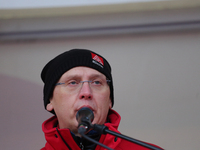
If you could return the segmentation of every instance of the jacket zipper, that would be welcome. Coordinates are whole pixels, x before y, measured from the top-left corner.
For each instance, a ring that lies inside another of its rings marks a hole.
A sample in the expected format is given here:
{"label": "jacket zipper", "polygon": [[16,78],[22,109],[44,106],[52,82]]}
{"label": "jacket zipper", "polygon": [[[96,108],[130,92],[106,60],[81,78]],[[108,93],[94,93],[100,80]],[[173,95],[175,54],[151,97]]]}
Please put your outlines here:
{"label": "jacket zipper", "polygon": [[84,150],[84,145],[82,143],[81,141],[79,147],[82,149],[80,150]]}

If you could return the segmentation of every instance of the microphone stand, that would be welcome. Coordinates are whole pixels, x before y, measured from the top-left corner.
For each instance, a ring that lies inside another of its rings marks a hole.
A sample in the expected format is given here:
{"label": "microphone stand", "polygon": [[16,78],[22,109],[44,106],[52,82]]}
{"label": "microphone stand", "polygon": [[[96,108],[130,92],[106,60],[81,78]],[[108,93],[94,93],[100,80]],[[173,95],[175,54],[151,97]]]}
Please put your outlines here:
{"label": "microphone stand", "polygon": [[124,139],[133,143],[135,143],[144,147],[148,148],[152,150],[164,150],[160,148],[159,148],[143,142],[132,138],[116,132],[109,130],[108,127],[107,127],[103,125],[95,124],[91,124],[91,122],[88,117],[82,117],[81,120],[81,124],[79,124],[78,133],[84,138],[88,140],[105,148],[109,150],[114,150],[101,143],[99,143],[99,142],[92,139],[86,135],[85,134],[92,129],[96,131],[101,134],[110,134],[120,138]]}
{"label": "microphone stand", "polygon": [[131,142],[134,143],[135,143],[144,147],[148,148],[152,150],[164,150],[160,148],[159,148],[143,142],[132,138],[122,134],[109,130],[108,127],[107,127],[103,125],[93,124],[95,125],[92,125],[93,130],[94,130],[100,133],[101,134],[108,134],[106,133],[113,135],[117,137],[119,137],[126,140]]}

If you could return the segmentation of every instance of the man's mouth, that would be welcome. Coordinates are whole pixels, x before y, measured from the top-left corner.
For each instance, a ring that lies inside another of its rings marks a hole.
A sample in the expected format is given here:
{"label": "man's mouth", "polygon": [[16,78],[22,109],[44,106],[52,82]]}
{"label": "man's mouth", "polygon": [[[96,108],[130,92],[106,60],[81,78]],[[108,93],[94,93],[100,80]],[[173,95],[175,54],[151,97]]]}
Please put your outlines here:
{"label": "man's mouth", "polygon": [[82,106],[77,110],[83,109],[81,108],[85,107],[91,109],[93,112],[94,110],[91,106],[87,105],[84,105]]}

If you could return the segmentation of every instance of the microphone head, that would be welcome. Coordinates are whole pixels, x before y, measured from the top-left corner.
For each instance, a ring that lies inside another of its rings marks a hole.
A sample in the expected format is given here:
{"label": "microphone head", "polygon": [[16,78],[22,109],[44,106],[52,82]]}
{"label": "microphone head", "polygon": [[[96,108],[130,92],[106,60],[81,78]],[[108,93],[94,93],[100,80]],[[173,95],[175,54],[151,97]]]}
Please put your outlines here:
{"label": "microphone head", "polygon": [[76,115],[76,119],[80,125],[82,123],[82,119],[85,119],[91,123],[93,121],[94,117],[93,111],[89,108],[88,107],[84,107],[82,108],[78,111]]}

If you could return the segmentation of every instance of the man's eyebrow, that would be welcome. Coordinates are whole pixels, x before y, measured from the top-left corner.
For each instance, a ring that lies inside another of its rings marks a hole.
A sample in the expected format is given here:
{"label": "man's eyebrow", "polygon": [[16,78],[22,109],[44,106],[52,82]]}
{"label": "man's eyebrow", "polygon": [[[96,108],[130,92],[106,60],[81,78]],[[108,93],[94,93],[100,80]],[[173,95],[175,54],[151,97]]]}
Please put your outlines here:
{"label": "man's eyebrow", "polygon": [[89,77],[94,78],[104,78],[104,75],[102,74],[93,74]]}
{"label": "man's eyebrow", "polygon": [[76,74],[74,75],[67,75],[63,77],[64,80],[77,79],[81,78],[81,75]]}
{"label": "man's eyebrow", "polygon": [[[77,79],[81,79],[82,77],[82,75],[76,74],[72,75],[67,75],[64,77],[63,78],[64,80]],[[104,75],[100,74],[95,74],[97,73],[89,75],[89,79],[98,78],[104,78]]]}

